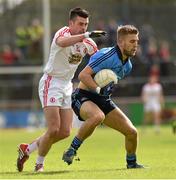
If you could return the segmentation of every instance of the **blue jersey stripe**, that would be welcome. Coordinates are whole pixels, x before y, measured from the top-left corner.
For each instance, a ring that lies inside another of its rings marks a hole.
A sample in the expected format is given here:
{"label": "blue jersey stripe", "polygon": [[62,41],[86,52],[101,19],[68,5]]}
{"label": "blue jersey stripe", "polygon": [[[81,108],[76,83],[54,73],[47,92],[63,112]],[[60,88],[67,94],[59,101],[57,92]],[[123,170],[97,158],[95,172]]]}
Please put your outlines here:
{"label": "blue jersey stripe", "polygon": [[95,67],[96,66],[106,59],[113,55],[116,50],[114,49],[115,48],[111,49],[108,53],[103,55],[96,59],[97,60],[89,64],[91,67]]}
{"label": "blue jersey stripe", "polygon": [[92,67],[92,69],[108,58],[114,54],[115,54],[116,50],[114,47],[113,49],[108,52],[108,53],[101,56],[102,57],[97,58],[97,60],[89,64],[90,67]]}

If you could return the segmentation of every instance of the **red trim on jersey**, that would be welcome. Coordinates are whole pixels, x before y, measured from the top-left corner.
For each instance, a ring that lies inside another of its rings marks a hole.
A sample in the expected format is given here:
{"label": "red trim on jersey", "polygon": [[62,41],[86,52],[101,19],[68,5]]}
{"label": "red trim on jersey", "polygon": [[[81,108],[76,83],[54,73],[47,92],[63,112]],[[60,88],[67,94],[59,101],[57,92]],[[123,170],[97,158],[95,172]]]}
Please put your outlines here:
{"label": "red trim on jersey", "polygon": [[52,78],[53,77],[48,75],[47,79],[45,80],[45,84],[43,94],[43,101],[44,107],[47,106],[48,93],[49,85],[50,87],[50,82]]}
{"label": "red trim on jersey", "polygon": [[63,35],[67,32],[69,32],[69,28],[66,27],[66,28],[59,32],[59,36],[57,37],[65,36]]}
{"label": "red trim on jersey", "polygon": [[70,29],[67,27],[65,28],[61,31],[59,33],[55,40],[55,44],[57,40],[57,38],[62,37],[65,35],[63,34],[70,32]]}
{"label": "red trim on jersey", "polygon": [[98,49],[90,40],[86,39],[83,40],[83,41],[93,47],[94,53],[91,54],[93,54],[98,51]]}

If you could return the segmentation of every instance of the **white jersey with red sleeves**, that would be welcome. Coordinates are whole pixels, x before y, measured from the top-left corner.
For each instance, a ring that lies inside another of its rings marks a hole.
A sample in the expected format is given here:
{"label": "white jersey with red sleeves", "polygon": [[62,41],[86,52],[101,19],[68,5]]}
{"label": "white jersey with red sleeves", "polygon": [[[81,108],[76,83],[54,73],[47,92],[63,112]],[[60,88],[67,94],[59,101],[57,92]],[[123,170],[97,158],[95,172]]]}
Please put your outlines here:
{"label": "white jersey with red sleeves", "polygon": [[67,47],[61,47],[56,44],[56,39],[59,37],[69,37],[71,36],[69,27],[66,26],[57,31],[52,41],[50,52],[49,59],[44,69],[44,73],[47,73],[48,75],[56,77],[68,81],[72,79],[76,70],[78,66],[81,62],[83,57],[87,54],[91,54],[90,55],[94,54],[97,50],[97,46],[95,42],[90,38],[86,38],[82,41],[84,42],[79,42],[71,46]]}
{"label": "white jersey with red sleeves", "polygon": [[145,95],[146,101],[144,107],[146,111],[159,111],[161,108],[160,99],[162,92],[162,88],[161,84],[157,83],[152,84],[148,83],[146,84],[145,84],[142,90],[143,94]]}

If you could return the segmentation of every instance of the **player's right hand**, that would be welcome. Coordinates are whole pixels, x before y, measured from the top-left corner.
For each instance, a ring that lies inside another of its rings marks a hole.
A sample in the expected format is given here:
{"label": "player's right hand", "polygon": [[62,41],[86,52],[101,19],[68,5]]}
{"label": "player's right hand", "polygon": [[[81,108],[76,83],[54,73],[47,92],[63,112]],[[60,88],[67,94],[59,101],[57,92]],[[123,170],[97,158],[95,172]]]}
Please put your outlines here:
{"label": "player's right hand", "polygon": [[87,32],[83,35],[87,38],[91,37],[89,38],[94,38],[104,36],[108,33],[106,31],[96,30],[95,31]]}
{"label": "player's right hand", "polygon": [[109,83],[105,86],[100,89],[100,95],[106,96],[110,96],[112,93],[113,88],[114,86],[114,82],[113,81]]}

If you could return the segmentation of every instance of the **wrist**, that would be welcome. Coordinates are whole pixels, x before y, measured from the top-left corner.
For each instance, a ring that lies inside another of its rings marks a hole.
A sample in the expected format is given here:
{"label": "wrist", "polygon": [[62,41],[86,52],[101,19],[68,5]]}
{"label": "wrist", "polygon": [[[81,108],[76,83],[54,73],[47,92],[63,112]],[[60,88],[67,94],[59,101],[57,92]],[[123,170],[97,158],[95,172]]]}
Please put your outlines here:
{"label": "wrist", "polygon": [[97,94],[101,94],[100,93],[101,88],[98,86],[98,88],[97,86],[95,90]]}
{"label": "wrist", "polygon": [[85,38],[89,38],[90,33],[89,32],[85,32],[84,35]]}

